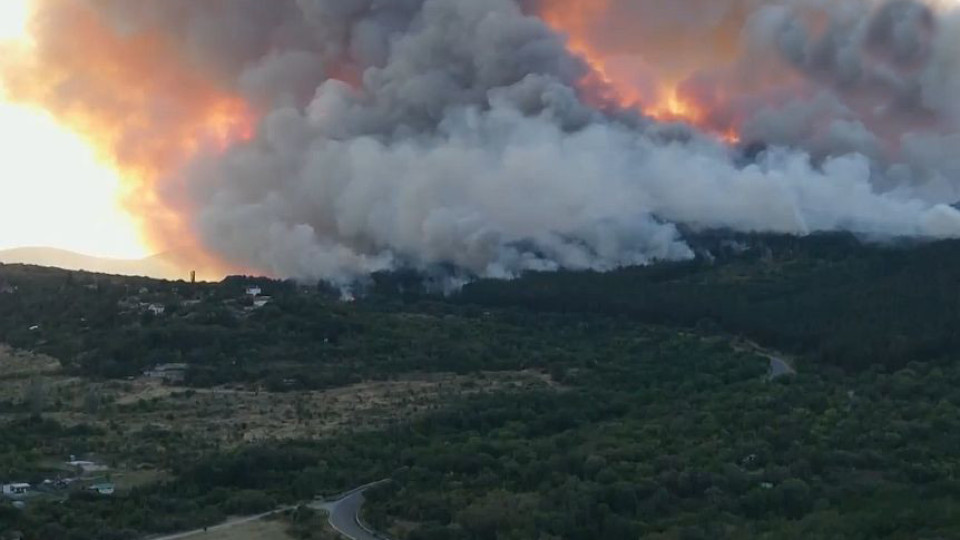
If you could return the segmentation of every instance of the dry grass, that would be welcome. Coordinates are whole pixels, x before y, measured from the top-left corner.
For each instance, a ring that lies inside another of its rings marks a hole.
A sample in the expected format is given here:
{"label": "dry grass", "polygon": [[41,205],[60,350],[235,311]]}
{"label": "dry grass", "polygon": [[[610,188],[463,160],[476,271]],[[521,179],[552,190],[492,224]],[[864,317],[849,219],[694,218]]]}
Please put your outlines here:
{"label": "dry grass", "polygon": [[[556,386],[548,375],[537,371],[491,372],[474,375],[436,374],[411,375],[397,380],[368,382],[330,390],[275,393],[234,388],[193,389],[167,386],[157,380],[143,378],[130,381],[93,382],[48,371],[54,364],[19,360],[20,365],[30,365],[46,374],[27,377],[0,378],[0,393],[16,401],[27,395],[29,386],[38,382],[43,388],[46,416],[67,426],[86,424],[104,428],[122,444],[126,440],[135,440],[142,430],[177,432],[187,440],[199,440],[221,447],[230,447],[260,441],[322,438],[338,432],[375,429],[406,421],[439,408],[454,398],[484,393]],[[102,404],[98,408],[91,407],[91,400]],[[0,422],[9,419],[0,414]]]}
{"label": "dry grass", "polygon": [[21,378],[57,372],[61,367],[60,362],[50,357],[21,351],[16,351],[5,345],[0,344],[0,378]]}
{"label": "dry grass", "polygon": [[185,539],[195,540],[289,540],[293,538],[286,533],[287,524],[280,520],[259,520],[206,531],[200,531],[193,535],[185,537]]}
{"label": "dry grass", "polygon": [[[89,442],[88,449],[96,454],[77,456],[110,465],[111,469],[102,475],[123,491],[162,479],[166,473],[158,470],[180,456],[238,447],[246,444],[286,440],[317,440],[341,433],[378,429],[405,422],[437,410],[462,397],[493,392],[521,391],[533,388],[551,388],[562,391],[547,374],[531,370],[515,372],[491,372],[469,375],[445,374],[419,374],[388,381],[368,382],[330,390],[275,393],[231,387],[200,389],[167,386],[154,379],[96,382],[63,374],[57,361],[41,356],[13,352],[6,348],[1,350],[6,376],[0,376],[0,394],[14,405],[0,415],[0,425],[27,413],[32,407],[26,402],[41,389],[44,416],[65,426],[87,425],[101,429]],[[65,455],[50,455],[50,468],[62,465]]]}

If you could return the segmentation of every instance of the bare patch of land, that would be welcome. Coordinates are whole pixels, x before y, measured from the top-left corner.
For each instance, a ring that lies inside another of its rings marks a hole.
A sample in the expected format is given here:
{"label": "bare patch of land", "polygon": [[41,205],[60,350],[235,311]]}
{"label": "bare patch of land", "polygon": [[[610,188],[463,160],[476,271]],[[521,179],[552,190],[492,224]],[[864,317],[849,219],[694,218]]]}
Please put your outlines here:
{"label": "bare patch of land", "polygon": [[209,532],[201,536],[205,540],[288,540],[292,538],[286,534],[286,524],[279,521],[267,521],[261,520],[237,526]]}
{"label": "bare patch of land", "polygon": [[198,530],[187,533],[182,533],[166,537],[161,537],[155,540],[186,540],[190,539],[205,540],[292,540],[291,536],[287,534],[288,523],[284,520],[263,518],[254,520],[238,519],[234,521],[228,521],[222,524],[203,530]]}
{"label": "bare patch of land", "polygon": [[[341,433],[379,429],[407,421],[436,410],[463,397],[494,392],[525,391],[538,388],[563,391],[547,374],[532,370],[508,372],[486,372],[471,374],[412,374],[390,380],[366,382],[329,390],[274,392],[232,386],[200,389],[168,385],[158,379],[143,377],[132,380],[94,381],[61,373],[59,363],[49,358],[6,349],[2,350],[7,377],[0,377],[0,396],[6,396],[6,405],[0,409],[0,423],[36,413],[65,427],[84,426],[95,429],[92,441],[83,451],[95,456],[96,460],[110,466],[110,479],[122,490],[153,481],[172,461],[185,454],[238,447],[246,444],[288,440],[315,440]],[[50,455],[48,459],[62,463],[69,455]],[[75,453],[72,448],[63,448],[63,454]]]}
{"label": "bare patch of land", "polygon": [[19,378],[52,373],[60,371],[61,365],[59,361],[50,357],[12,349],[8,346],[0,344],[0,378]]}
{"label": "bare patch of land", "polygon": [[549,377],[535,371],[485,373],[470,375],[438,374],[413,375],[389,381],[368,382],[324,391],[271,392],[230,388],[194,389],[165,385],[159,381],[146,379],[92,383],[79,378],[56,376],[37,377],[33,382],[20,380],[0,381],[0,391],[11,396],[24,396],[31,384],[42,383],[48,407],[45,416],[68,426],[82,424],[106,427],[123,432],[135,432],[146,429],[157,431],[175,431],[190,437],[201,437],[228,446],[255,441],[317,438],[337,431],[372,429],[405,420],[440,407],[451,398],[496,391],[551,386]]}

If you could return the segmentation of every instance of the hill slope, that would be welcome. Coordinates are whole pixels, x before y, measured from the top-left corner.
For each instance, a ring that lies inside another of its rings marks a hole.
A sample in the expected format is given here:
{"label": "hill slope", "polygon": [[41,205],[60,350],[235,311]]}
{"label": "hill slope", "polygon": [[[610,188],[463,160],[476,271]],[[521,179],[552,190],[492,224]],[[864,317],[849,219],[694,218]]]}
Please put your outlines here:
{"label": "hill slope", "polygon": [[109,274],[129,276],[144,276],[162,279],[175,279],[184,277],[182,272],[177,269],[173,263],[165,259],[162,255],[136,260],[115,259],[94,257],[60,249],[37,247],[28,247],[0,251],[0,264],[25,264]]}

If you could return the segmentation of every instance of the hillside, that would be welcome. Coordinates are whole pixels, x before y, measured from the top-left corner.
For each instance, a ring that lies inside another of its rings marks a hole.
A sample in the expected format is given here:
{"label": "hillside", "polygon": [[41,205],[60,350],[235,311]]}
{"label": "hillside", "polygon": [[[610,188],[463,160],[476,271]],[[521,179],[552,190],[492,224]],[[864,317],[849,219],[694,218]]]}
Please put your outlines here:
{"label": "hillside", "polygon": [[[413,273],[378,274],[357,302],[345,302],[329,287],[233,276],[217,284],[188,284],[15,265],[0,266],[0,280],[17,290],[0,295],[0,341],[15,346],[16,367],[0,377],[0,477],[40,482],[63,455],[80,452],[111,464],[114,477],[129,483],[113,498],[63,492],[44,495],[20,513],[0,503],[0,530],[17,528],[32,538],[131,539],[215,523],[232,514],[251,514],[388,477],[392,481],[369,493],[364,517],[378,528],[401,540],[566,539],[661,539],[950,538],[960,536],[957,508],[960,431],[960,363],[954,340],[960,243],[865,245],[849,237],[701,237],[698,261],[605,273],[530,274],[515,281],[480,281],[451,296],[433,294]],[[785,351],[798,374],[769,378],[769,348]],[[147,374],[161,364],[184,364],[181,375],[165,382]],[[262,290],[255,299],[246,292],[253,284]]]}
{"label": "hillside", "polygon": [[0,250],[0,264],[23,264],[59,268],[69,270],[80,270],[89,272],[129,276],[146,276],[159,279],[184,279],[183,273],[177,269],[173,263],[167,260],[162,255],[138,260],[125,260],[93,257],[59,249],[34,247]]}

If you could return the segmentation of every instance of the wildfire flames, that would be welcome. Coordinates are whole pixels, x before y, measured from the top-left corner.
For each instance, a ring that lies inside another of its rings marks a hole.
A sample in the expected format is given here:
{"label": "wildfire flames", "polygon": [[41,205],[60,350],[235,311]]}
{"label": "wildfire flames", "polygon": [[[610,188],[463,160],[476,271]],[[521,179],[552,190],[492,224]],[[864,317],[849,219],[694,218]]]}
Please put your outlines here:
{"label": "wildfire flames", "polygon": [[[241,97],[219,87],[212,78],[184,63],[169,36],[146,33],[119,34],[82,2],[33,1],[34,23],[46,38],[31,49],[2,59],[8,95],[15,101],[38,105],[56,116],[65,125],[84,136],[97,152],[117,169],[124,182],[122,197],[152,250],[176,252],[186,262],[209,269],[212,276],[231,270],[204,251],[194,238],[185,217],[192,215],[189,199],[179,196],[186,189],[178,173],[200,153],[222,151],[238,142],[251,139],[258,119],[256,111]],[[540,14],[548,24],[568,37],[570,50],[588,62],[592,72],[580,83],[585,100],[598,106],[611,101],[622,107],[635,107],[657,120],[689,123],[710,131],[705,112],[693,101],[683,96],[677,84],[665,82],[648,94],[613,75],[606,57],[591,45],[588,27],[609,8],[604,0],[549,2]],[[75,85],[85,89],[85,95],[76,96],[62,90]],[[738,140],[734,131],[716,132],[730,142]],[[82,55],[77,52],[76,43],[84,43]],[[57,17],[44,16],[56,8]]]}
{"label": "wildfire flames", "polygon": [[610,12],[609,0],[565,0],[544,3],[540,13],[544,21],[557,31],[567,36],[570,51],[581,57],[590,68],[590,72],[580,83],[587,100],[601,107],[605,101],[612,101],[619,107],[637,109],[656,120],[663,122],[682,122],[690,124],[706,132],[710,132],[731,143],[739,142],[739,135],[733,127],[719,128],[708,120],[708,112],[690,96],[683,94],[680,76],[663,75],[646,93],[629,80],[618,77],[611,65],[614,60],[594,44],[591,38],[592,29]]}
{"label": "wildfire flames", "polygon": [[[930,237],[960,237],[954,152],[958,122],[955,30],[960,27],[954,2],[931,0],[850,0],[793,4],[760,0],[442,0],[399,2],[269,0],[0,0],[0,20],[30,3],[31,25],[16,47],[3,40],[19,25],[0,26],[0,89],[11,102],[39,108],[85,140],[121,178],[121,197],[152,252],[177,252],[183,267],[210,277],[245,271],[343,280],[396,266],[452,266],[476,275],[507,276],[535,268],[601,269],[693,256],[678,225],[801,234],[827,230]],[[716,139],[698,136],[684,125],[659,129],[625,110],[662,122],[685,124]],[[742,138],[770,151],[758,156],[734,146]]]}

